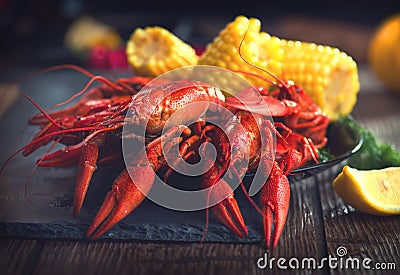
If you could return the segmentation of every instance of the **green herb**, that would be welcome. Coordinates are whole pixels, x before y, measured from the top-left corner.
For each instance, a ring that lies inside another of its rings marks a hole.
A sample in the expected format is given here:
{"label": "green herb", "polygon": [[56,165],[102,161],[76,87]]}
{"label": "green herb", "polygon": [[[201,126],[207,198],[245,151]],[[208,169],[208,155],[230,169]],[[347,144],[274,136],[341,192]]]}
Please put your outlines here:
{"label": "green herb", "polygon": [[375,136],[367,129],[361,126],[355,121],[353,117],[349,115],[339,119],[339,122],[349,126],[350,128],[354,130],[362,137],[363,143],[359,151],[351,157],[350,157],[348,161],[348,165],[354,168],[365,170],[375,169],[379,169],[392,166],[400,166],[400,152],[395,150],[394,147],[389,144],[379,142]]}
{"label": "green herb", "polygon": [[333,156],[328,149],[324,147],[325,148],[322,148],[318,149],[318,156],[319,162],[324,163],[322,162],[326,162],[334,158],[334,154]]}

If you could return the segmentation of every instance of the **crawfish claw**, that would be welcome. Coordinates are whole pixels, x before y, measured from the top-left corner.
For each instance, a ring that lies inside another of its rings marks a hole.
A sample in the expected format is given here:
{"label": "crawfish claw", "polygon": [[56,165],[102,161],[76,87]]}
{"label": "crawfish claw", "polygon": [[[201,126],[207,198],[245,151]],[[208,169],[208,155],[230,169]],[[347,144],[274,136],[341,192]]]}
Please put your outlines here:
{"label": "crawfish claw", "polygon": [[243,238],[244,236],[248,234],[248,230],[246,226],[240,210],[236,200],[234,197],[232,188],[230,186],[224,179],[220,179],[220,181],[214,185],[209,185],[211,181],[205,180],[203,183],[203,187],[211,187],[208,198],[212,201],[217,200],[222,196],[226,197],[225,199],[215,205],[211,207],[211,210],[218,219],[228,228],[234,232],[239,236]]}
{"label": "crawfish claw", "polygon": [[[227,198],[223,201],[212,207],[212,211],[223,224],[242,238],[247,235],[248,235],[248,231],[236,200],[233,196]],[[235,224],[238,223],[239,227]]]}
{"label": "crawfish claw", "polygon": [[[286,218],[288,213],[290,196],[290,189],[289,182],[287,178],[279,167],[277,163],[274,164],[268,180],[261,189],[260,200],[262,207],[264,230],[264,235],[267,248],[275,248],[277,245],[285,224]],[[274,232],[273,232],[272,224],[274,228]]]}
{"label": "crawfish claw", "polygon": [[[111,191],[109,191],[101,207],[88,230],[86,236],[91,239],[96,239],[102,235],[121,220],[128,215],[140,205],[151,188],[154,178],[154,172],[151,166],[138,166],[128,169],[132,169],[131,175],[138,175],[136,179],[131,179],[130,175],[126,169],[122,172],[114,182]],[[140,190],[137,186],[141,186]]]}
{"label": "crawfish claw", "polygon": [[[269,207],[264,207],[262,208],[262,212],[264,215],[263,221],[264,227],[264,235],[265,241],[267,248],[275,248],[277,245],[281,234],[285,225],[286,217],[286,213],[282,213],[282,215],[281,216],[280,210],[276,211],[274,211],[272,207],[268,206]],[[274,227],[274,232],[272,232],[272,223]],[[272,237],[272,247],[271,244],[271,235]]]}

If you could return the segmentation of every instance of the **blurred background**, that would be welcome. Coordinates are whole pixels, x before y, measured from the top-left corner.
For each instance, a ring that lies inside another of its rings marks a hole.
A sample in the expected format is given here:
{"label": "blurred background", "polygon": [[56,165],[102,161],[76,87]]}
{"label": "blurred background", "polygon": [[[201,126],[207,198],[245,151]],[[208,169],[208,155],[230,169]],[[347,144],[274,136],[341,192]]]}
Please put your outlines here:
{"label": "blurred background", "polygon": [[381,21],[389,15],[400,11],[400,0],[371,1],[368,5],[365,1],[347,1],[343,0],[329,1],[289,1],[285,0],[275,1],[232,1],[220,2],[208,0],[180,2],[155,0],[151,1],[57,0],[0,0],[0,66],[1,70],[23,64],[43,67],[63,63],[72,63],[84,65],[84,61],[65,47],[64,38],[69,27],[82,15],[90,15],[100,22],[112,26],[125,42],[135,28],[150,25],[161,25],[172,31],[182,39],[196,46],[203,46],[214,38],[221,29],[237,15],[242,14],[249,17],[256,17],[262,20],[262,30],[282,38],[297,39],[335,46],[348,53],[361,63],[366,61],[367,47],[372,32]]}

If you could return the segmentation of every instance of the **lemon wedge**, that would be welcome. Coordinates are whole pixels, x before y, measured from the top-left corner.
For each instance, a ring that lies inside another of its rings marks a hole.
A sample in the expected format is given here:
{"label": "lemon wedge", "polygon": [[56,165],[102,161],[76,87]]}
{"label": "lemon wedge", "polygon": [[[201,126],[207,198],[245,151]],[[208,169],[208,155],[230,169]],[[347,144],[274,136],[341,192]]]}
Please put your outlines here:
{"label": "lemon wedge", "polygon": [[340,174],[335,179],[333,182],[333,188],[342,199],[346,203],[350,205],[359,211],[375,215],[393,215],[400,214],[400,167],[392,167],[376,170],[359,170],[346,166],[345,166]]}

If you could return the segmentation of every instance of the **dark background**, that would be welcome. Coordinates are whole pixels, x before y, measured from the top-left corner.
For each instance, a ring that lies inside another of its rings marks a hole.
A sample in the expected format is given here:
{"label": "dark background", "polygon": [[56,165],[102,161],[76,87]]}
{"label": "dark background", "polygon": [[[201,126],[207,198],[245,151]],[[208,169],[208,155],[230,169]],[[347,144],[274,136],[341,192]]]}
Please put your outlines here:
{"label": "dark background", "polygon": [[[20,63],[38,64],[43,66],[65,62],[79,62],[64,48],[63,41],[64,34],[68,27],[79,15],[90,14],[105,23],[114,26],[125,40],[136,26],[161,25],[176,32],[183,39],[193,44],[204,44],[211,40],[226,23],[232,21],[236,15],[242,14],[251,17],[261,18],[263,25],[262,29],[270,33],[284,38],[310,40],[318,43],[333,44],[353,54],[361,62],[365,60],[365,45],[373,29],[387,16],[400,11],[400,0],[362,1],[347,1],[343,0],[327,1],[231,1],[220,2],[208,0],[198,1],[141,1],[126,1],[116,0],[110,1],[88,0],[84,1],[74,0],[39,0],[35,1],[17,0],[0,0],[0,55],[2,67]],[[353,40],[352,45],[347,42],[352,35]],[[317,24],[312,22],[322,22]]]}

